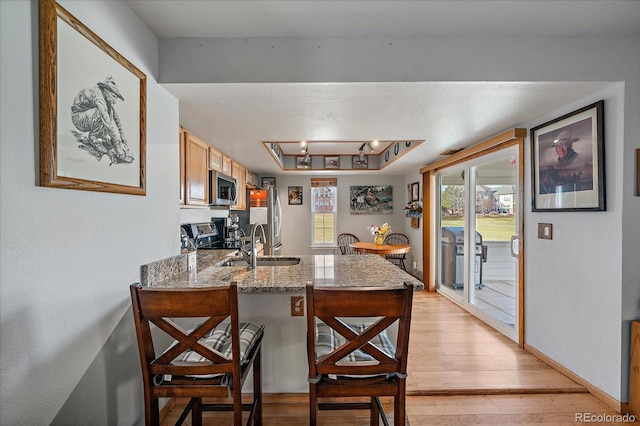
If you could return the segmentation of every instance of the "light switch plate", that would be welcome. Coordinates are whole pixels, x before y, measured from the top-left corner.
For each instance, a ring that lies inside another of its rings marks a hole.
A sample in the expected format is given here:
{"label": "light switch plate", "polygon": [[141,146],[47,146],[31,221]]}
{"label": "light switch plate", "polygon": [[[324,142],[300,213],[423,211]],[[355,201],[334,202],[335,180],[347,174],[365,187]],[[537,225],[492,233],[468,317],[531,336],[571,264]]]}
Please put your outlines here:
{"label": "light switch plate", "polygon": [[552,233],[553,227],[554,226],[550,223],[538,223],[538,238],[541,239],[545,239],[552,240],[553,232]]}

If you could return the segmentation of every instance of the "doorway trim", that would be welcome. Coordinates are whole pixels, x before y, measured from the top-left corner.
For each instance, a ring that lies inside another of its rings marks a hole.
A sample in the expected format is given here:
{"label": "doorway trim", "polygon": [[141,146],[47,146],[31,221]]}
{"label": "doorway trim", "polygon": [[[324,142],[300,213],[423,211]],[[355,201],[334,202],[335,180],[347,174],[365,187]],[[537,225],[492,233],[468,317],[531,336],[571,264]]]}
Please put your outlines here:
{"label": "doorway trim", "polygon": [[527,130],[523,128],[514,128],[501,134],[481,142],[441,160],[432,163],[420,169],[424,191],[423,210],[425,217],[423,229],[423,265],[425,265],[424,281],[426,289],[431,292],[436,292],[436,281],[435,270],[437,253],[436,244],[437,240],[436,227],[437,214],[435,202],[436,198],[436,172],[460,163],[512,146],[517,144],[520,160],[518,166],[518,195],[521,207],[517,212],[519,225],[517,231],[520,237],[518,243],[519,257],[517,276],[518,274],[518,321],[519,325],[517,342],[520,347],[524,348],[524,237],[524,155],[525,139],[527,135]]}

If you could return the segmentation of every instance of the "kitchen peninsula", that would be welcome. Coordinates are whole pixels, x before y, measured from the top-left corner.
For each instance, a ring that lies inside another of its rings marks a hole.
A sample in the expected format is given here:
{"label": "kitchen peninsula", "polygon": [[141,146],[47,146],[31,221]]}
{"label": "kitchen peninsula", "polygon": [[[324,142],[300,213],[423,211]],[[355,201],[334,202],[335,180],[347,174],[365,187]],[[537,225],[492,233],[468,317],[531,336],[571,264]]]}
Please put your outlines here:
{"label": "kitchen peninsula", "polygon": [[[225,286],[234,281],[238,284],[240,317],[244,320],[265,324],[265,336],[263,344],[263,391],[269,393],[307,393],[306,323],[303,316],[291,317],[291,295],[304,295],[306,282],[312,281],[315,285],[330,286],[361,286],[384,287],[401,286],[404,281],[412,282],[416,291],[424,289],[423,283],[378,255],[308,255],[294,256],[300,259],[299,264],[286,266],[258,266],[254,269],[249,269],[245,266],[221,266],[236,253],[229,251],[209,250],[198,252],[197,274],[189,274],[186,267],[186,255],[182,255],[142,267],[142,283],[153,287],[170,288],[193,288],[211,286]],[[161,273],[153,272],[168,268],[173,274],[165,271]]]}
{"label": "kitchen peninsula", "polygon": [[[198,271],[195,277],[185,273],[176,275],[152,284],[154,287],[173,288],[220,286],[228,285],[232,281],[237,281],[239,293],[304,293],[306,282],[311,281],[318,285],[349,286],[399,286],[405,281],[412,281],[416,290],[423,290],[423,283],[377,255],[357,255],[345,256],[323,255],[303,255],[294,257],[300,259],[300,264],[284,266],[259,266],[252,270],[244,266],[221,266],[229,257],[225,257],[221,260],[213,259],[206,262],[198,261]],[[284,256],[279,258],[290,258]]]}

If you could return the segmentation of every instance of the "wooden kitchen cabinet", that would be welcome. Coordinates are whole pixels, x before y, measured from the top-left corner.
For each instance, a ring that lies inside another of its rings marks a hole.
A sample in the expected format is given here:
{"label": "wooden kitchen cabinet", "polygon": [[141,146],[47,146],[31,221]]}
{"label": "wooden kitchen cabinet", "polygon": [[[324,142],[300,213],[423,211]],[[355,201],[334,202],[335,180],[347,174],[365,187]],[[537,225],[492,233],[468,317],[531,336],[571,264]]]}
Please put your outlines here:
{"label": "wooden kitchen cabinet", "polygon": [[209,146],[209,168],[216,171],[220,172],[231,177],[232,173],[232,159],[224,154],[220,151],[213,147]]}
{"label": "wooden kitchen cabinet", "polygon": [[209,169],[216,171],[223,172],[223,162],[224,154],[218,150],[210,146],[209,147]]}
{"label": "wooden kitchen cabinet", "polygon": [[233,162],[231,158],[226,156],[227,155],[223,155],[222,164],[222,173],[228,175],[228,176],[232,176],[232,164]]}
{"label": "wooden kitchen cabinet", "polygon": [[252,172],[248,170],[246,170],[246,185],[248,189],[253,189],[258,188],[258,176]]}
{"label": "wooden kitchen cabinet", "polygon": [[184,153],[183,160],[181,157],[181,168],[184,158],[184,172],[181,171],[181,188],[183,188],[183,204],[193,206],[207,206],[209,203],[209,146],[206,142],[185,130],[180,132],[183,138],[181,145],[181,154]]}
{"label": "wooden kitchen cabinet", "polygon": [[236,179],[237,195],[237,200],[236,204],[231,206],[232,210],[246,210],[246,170],[243,166],[236,162],[232,160],[231,176]]}

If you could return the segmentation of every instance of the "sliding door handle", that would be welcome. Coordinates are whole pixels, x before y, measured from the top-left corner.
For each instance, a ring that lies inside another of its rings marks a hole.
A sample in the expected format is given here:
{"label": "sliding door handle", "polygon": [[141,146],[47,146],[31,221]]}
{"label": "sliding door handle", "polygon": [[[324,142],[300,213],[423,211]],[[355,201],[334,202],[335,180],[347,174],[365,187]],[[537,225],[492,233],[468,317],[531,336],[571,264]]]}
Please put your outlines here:
{"label": "sliding door handle", "polygon": [[512,257],[517,258],[518,258],[519,254],[519,235],[513,235],[510,240],[510,253]]}

